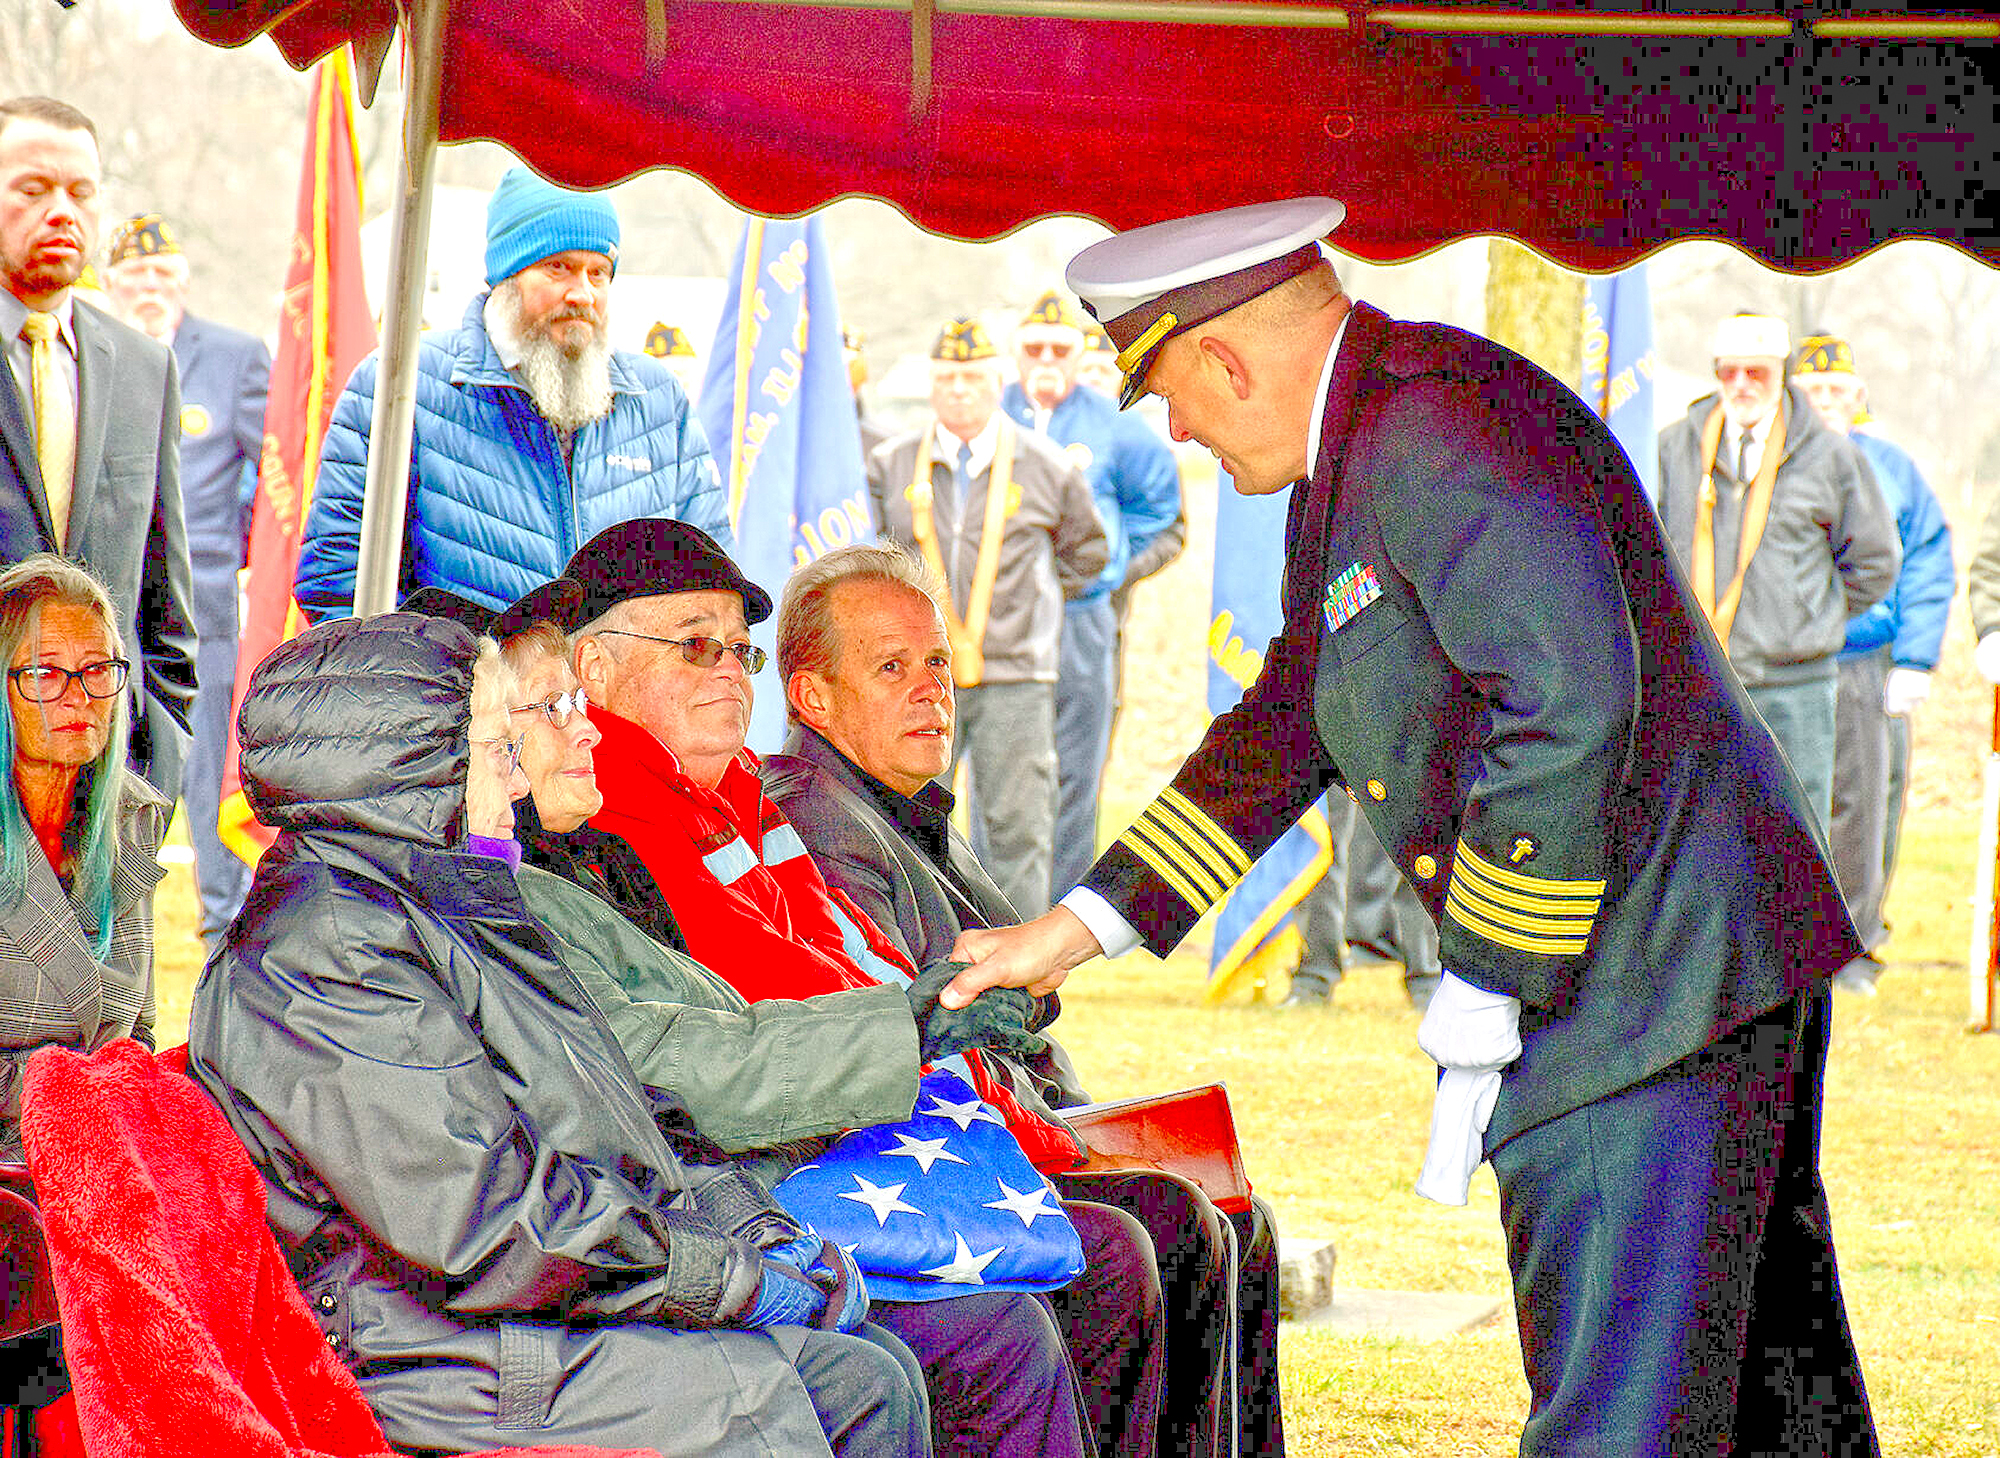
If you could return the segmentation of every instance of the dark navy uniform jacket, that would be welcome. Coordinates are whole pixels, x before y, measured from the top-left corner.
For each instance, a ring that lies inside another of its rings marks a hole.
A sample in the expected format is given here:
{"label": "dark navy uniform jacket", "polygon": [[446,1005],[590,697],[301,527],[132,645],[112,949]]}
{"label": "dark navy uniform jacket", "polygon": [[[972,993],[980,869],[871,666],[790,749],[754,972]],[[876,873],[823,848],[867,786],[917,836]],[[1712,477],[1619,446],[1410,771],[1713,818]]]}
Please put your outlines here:
{"label": "dark navy uniform jacket", "polygon": [[1084,881],[1160,951],[1168,950],[1332,781],[1343,781],[1440,926],[1442,965],[1473,984],[1521,998],[1524,1057],[1508,1071],[1487,1145],[1639,1082],[1838,968],[1861,951],[1797,785],[1693,604],[1629,461],[1597,418],[1554,378],[1502,347],[1446,326],[1401,324],[1358,304],[1337,355],[1313,476],[1294,492],[1286,533],[1283,633],[1270,646],[1260,678]]}
{"label": "dark navy uniform jacket", "polygon": [[236,572],[244,564],[250,515],[262,447],[266,398],[272,366],[267,348],[251,334],[185,315],[171,344],[181,380],[181,483],[194,595],[191,613],[200,638],[234,640],[237,630]]}

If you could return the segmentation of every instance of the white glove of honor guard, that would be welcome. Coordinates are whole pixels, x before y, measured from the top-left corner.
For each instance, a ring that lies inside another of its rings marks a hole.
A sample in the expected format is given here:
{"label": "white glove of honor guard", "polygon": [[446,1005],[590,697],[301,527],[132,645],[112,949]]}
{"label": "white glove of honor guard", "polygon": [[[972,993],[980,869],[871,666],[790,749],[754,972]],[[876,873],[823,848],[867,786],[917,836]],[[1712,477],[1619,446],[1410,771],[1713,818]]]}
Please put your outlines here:
{"label": "white glove of honor guard", "polygon": [[1484,1158],[1483,1139],[1500,1091],[1503,1069],[1521,1056],[1518,999],[1480,990],[1446,970],[1418,1031],[1419,1045],[1443,1070],[1435,1098],[1430,1140],[1415,1190],[1420,1196],[1445,1204],[1465,1205],[1472,1175]]}
{"label": "white glove of honor guard", "polygon": [[2000,684],[2000,630],[1985,633],[1977,642],[1974,655],[1975,665],[1982,677],[1990,683]]}
{"label": "white glove of honor guard", "polygon": [[1883,705],[1884,714],[1893,717],[1907,717],[1927,698],[1930,688],[1930,674],[1923,670],[1893,666],[1886,678]]}

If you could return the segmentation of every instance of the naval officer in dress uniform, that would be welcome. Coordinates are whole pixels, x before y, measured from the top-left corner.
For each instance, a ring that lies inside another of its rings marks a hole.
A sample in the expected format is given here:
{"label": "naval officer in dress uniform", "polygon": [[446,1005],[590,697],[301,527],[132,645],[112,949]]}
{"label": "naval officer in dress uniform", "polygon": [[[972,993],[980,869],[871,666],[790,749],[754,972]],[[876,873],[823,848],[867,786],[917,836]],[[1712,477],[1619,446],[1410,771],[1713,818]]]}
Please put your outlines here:
{"label": "naval officer in dress uniform", "polygon": [[1442,1072],[1420,1192],[1459,1203],[1482,1157],[1495,1165],[1531,1397],[1522,1454],[1876,1454],[1876,1440],[1839,1285],[1816,1149],[1830,978],[1859,948],[1802,793],[1694,605],[1629,462],[1598,419],[1561,383],[1502,347],[1446,326],[1399,323],[1345,297],[1319,242],[1345,215],[1331,199],[1301,199],[1181,219],[1104,240],[1073,260],[1067,278],[1121,349],[1125,405],[1149,390],[1166,401],[1173,438],[1208,445],[1243,491],[1270,492],[1296,481],[1287,525],[1283,625],[1256,684],[1061,905],[1020,929],[964,933],[954,954],[973,962],[947,1001],[999,982],[1048,990],[1088,957],[1144,943],[1165,953],[1330,783],[1344,782],[1439,924],[1444,974],[1418,1036]]}

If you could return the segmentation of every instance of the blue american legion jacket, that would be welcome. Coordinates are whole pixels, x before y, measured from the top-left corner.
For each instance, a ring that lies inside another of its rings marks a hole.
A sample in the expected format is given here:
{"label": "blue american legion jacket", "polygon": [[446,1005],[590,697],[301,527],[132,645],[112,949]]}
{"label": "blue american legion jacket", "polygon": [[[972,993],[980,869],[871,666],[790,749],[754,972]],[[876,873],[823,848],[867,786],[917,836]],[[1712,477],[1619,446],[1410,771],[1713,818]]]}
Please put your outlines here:
{"label": "blue american legion jacket", "polygon": [[[1170,448],[1141,419],[1120,413],[1112,399],[1079,384],[1052,411],[1047,438],[1085,473],[1110,546],[1108,561],[1095,584],[1071,600],[1072,604],[1098,600],[1157,570],[1178,553],[1185,531],[1170,536],[1183,514],[1178,466]],[[1006,385],[1001,408],[1025,430],[1035,431],[1035,411],[1018,382]]]}
{"label": "blue american legion jacket", "polygon": [[1936,669],[1956,584],[1949,526],[1937,499],[1908,452],[1864,424],[1852,431],[1849,438],[1864,452],[1894,516],[1903,552],[1902,568],[1888,597],[1849,621],[1841,656],[1869,653],[1889,644],[1895,666],[1927,671]]}
{"label": "blue american legion jacket", "polygon": [[[643,355],[614,352],[609,369],[615,399],[609,416],[580,430],[567,468],[556,432],[502,363],[486,334],[483,293],[473,299],[459,328],[427,335],[421,343],[400,597],[420,586],[440,586],[482,603],[501,607],[558,574],[578,546],[606,527],[635,518],[671,517],[689,522],[730,547],[726,501],[704,433],[678,381],[661,363]],[[303,610],[315,617],[351,612],[379,353],[358,364],[336,405],[325,440],[295,577],[295,594]]]}

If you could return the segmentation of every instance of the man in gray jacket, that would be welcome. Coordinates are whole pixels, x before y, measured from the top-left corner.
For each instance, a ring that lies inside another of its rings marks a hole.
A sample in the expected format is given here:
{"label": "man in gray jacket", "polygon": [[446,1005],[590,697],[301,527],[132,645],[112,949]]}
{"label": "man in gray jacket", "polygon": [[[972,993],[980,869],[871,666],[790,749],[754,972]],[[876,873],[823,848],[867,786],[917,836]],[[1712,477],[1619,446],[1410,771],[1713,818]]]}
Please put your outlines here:
{"label": "man in gray jacket", "polygon": [[1089,484],[1081,471],[1044,438],[1018,428],[1002,411],[999,353],[979,323],[960,319],[944,326],[932,351],[931,398],[935,419],[920,430],[892,439],[870,455],[866,472],[883,536],[918,551],[949,587],[948,620],[958,692],[958,757],[970,763],[972,846],[1016,911],[1027,917],[1046,909],[1049,901],[1056,813],[1055,692],[1065,601],[1093,587],[1108,561],[1108,542]]}
{"label": "man in gray jacket", "polygon": [[1883,598],[1895,584],[1902,556],[1895,525],[1872,472],[1856,447],[1824,426],[1804,399],[1785,383],[1790,340],[1783,320],[1740,313],[1719,323],[1711,346],[1718,391],[1693,403],[1687,417],[1661,433],[1658,510],[1683,571],[1734,669],[1801,782],[1824,830],[1831,813],[1838,661],[1849,617]]}

